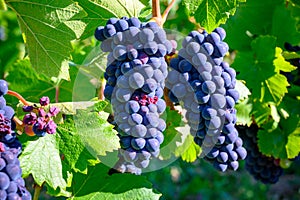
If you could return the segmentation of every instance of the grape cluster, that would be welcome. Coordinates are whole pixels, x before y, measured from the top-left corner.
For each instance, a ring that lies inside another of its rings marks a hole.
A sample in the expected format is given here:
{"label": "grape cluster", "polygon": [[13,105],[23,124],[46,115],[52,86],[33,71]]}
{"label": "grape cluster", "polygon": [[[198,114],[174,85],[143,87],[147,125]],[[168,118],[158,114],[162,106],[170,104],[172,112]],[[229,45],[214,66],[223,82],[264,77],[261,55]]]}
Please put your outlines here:
{"label": "grape cluster", "polygon": [[52,117],[54,117],[59,113],[60,109],[52,105],[50,108],[46,107],[50,104],[50,100],[49,97],[45,96],[41,98],[40,99],[40,106],[35,105],[37,104],[31,105],[27,105],[23,106],[23,111],[28,113],[24,115],[23,120],[24,125],[25,129],[25,133],[31,136],[35,135],[41,137],[45,136],[46,133],[50,134],[54,134],[56,131],[57,126],[55,122],[53,121]]}
{"label": "grape cluster", "polygon": [[276,183],[279,179],[279,177],[283,174],[283,170],[280,166],[278,160],[273,157],[269,157],[264,155],[260,152],[259,151],[257,144],[257,137],[258,127],[255,125],[251,125],[250,127],[238,126],[238,129],[242,138],[243,138],[248,154],[246,158],[246,166],[245,164],[246,169],[256,180],[260,181],[265,184],[272,184]]}
{"label": "grape cluster", "polygon": [[22,172],[18,158],[22,150],[22,146],[18,139],[17,140],[15,129],[16,125],[13,119],[15,113],[12,107],[6,105],[6,101],[3,96],[8,93],[8,86],[6,81],[0,79],[0,199],[20,199],[27,200],[31,199],[31,195],[25,187],[25,182],[21,176]]}
{"label": "grape cluster", "polygon": [[116,170],[123,173],[127,172],[135,174],[141,174],[143,168],[146,168],[149,164],[151,156],[158,157],[160,150],[160,146],[164,138],[163,132],[166,127],[166,122],[159,117],[164,111],[166,107],[165,101],[162,98],[165,85],[164,81],[168,74],[167,65],[164,58],[165,55],[173,54],[176,47],[176,43],[167,39],[166,32],[154,22],[142,23],[136,18],[130,18],[124,17],[120,19],[112,18],[108,20],[105,26],[101,26],[96,29],[95,34],[96,39],[102,41],[101,46],[102,51],[109,52],[107,59],[107,67],[104,76],[107,81],[104,93],[106,99],[110,100],[114,111],[114,119],[118,130],[121,146],[119,153],[119,160],[115,166]]}
{"label": "grape cluster", "polygon": [[24,180],[21,175],[22,175],[22,169],[21,171],[19,160],[18,161],[19,150],[15,148],[11,148],[5,145],[4,143],[0,143],[0,195],[0,199],[17,199],[28,200],[32,199],[30,194],[26,189]]}
{"label": "grape cluster", "polygon": [[235,90],[236,78],[235,80],[236,72],[223,59],[224,55],[228,52],[229,47],[223,40],[226,35],[224,28],[217,27],[212,33],[193,31],[186,37],[182,40],[182,47],[178,53],[178,57],[171,59],[170,63],[171,69],[167,77],[166,86],[170,89],[169,94],[170,99],[176,103],[182,100],[186,113],[186,118],[190,127],[190,131],[194,138],[195,143],[201,146],[202,150],[202,156],[216,167],[219,171],[225,171],[228,169],[235,170],[239,167],[238,159],[245,159],[247,153],[235,127],[236,119],[236,111],[234,107],[239,98],[239,92]]}

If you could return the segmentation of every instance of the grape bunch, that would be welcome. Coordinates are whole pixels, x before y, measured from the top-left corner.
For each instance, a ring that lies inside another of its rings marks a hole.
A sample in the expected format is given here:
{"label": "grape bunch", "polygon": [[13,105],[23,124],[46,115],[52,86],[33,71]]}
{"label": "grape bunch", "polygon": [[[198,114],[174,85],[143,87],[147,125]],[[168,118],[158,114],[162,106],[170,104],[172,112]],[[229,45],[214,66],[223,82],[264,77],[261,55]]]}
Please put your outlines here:
{"label": "grape bunch", "polygon": [[194,138],[195,143],[201,146],[204,159],[210,161],[219,171],[225,171],[228,169],[237,170],[239,166],[238,159],[245,159],[247,153],[235,127],[236,119],[236,111],[234,107],[239,98],[239,92],[235,90],[236,78],[236,72],[223,59],[224,55],[228,52],[229,47],[223,40],[226,35],[224,28],[218,27],[212,33],[193,31],[183,39],[181,48],[178,53],[178,57],[170,60],[171,71],[169,73],[166,82],[166,86],[170,89],[169,94],[170,99],[175,103],[182,102],[186,112],[186,118],[190,127],[190,131]]}
{"label": "grape bunch", "polygon": [[19,150],[15,148],[11,148],[7,146],[3,143],[0,143],[0,199],[14,199],[31,200],[32,198],[30,193],[26,189],[24,180],[21,175],[22,175],[22,171],[20,167],[20,163],[18,159],[19,151]]}
{"label": "grape bunch", "polygon": [[272,184],[276,183],[279,179],[279,177],[283,174],[283,170],[280,166],[278,160],[273,157],[269,157],[262,154],[259,150],[257,144],[257,136],[258,128],[257,126],[252,124],[250,127],[238,126],[238,128],[239,132],[245,143],[245,147],[247,150],[248,154],[246,158],[246,166],[245,164],[246,169],[256,180],[260,181],[265,184]]}
{"label": "grape bunch", "polygon": [[165,130],[166,124],[164,120],[160,118],[166,107],[166,103],[162,98],[165,85],[164,81],[168,73],[167,64],[163,56],[173,54],[176,47],[176,43],[167,39],[166,32],[154,22],[142,23],[136,18],[131,18],[123,17],[119,19],[113,18],[108,20],[105,26],[98,27],[95,32],[95,38],[102,42],[101,47],[102,51],[109,52],[107,59],[107,67],[103,77],[107,80],[104,92],[106,99],[110,100],[114,113],[114,121],[117,127],[121,148],[119,151],[119,159],[114,168],[118,171],[123,173],[126,172],[136,174],[141,174],[142,170],[148,166],[151,158],[159,155],[161,145],[164,139],[163,131]]}
{"label": "grape bunch", "polygon": [[16,136],[16,130],[15,132],[16,125],[13,119],[15,113],[14,112],[13,108],[7,105],[4,96],[8,91],[8,86],[6,80],[0,80],[0,199],[22,199],[27,200],[31,199],[31,195],[25,187],[25,183],[22,177],[21,178],[22,173],[19,162],[18,157],[22,151],[22,146],[17,137]]}
{"label": "grape bunch", "polygon": [[42,137],[46,135],[46,133],[50,134],[54,134],[56,131],[57,126],[55,122],[54,122],[52,118],[56,116],[60,112],[59,108],[58,108],[54,106],[48,107],[50,103],[50,101],[49,97],[45,96],[41,98],[40,99],[40,106],[35,105],[37,104],[31,105],[27,105],[23,106],[23,111],[28,113],[24,115],[23,120],[24,125],[25,133],[30,136],[34,136],[35,135],[39,137]]}

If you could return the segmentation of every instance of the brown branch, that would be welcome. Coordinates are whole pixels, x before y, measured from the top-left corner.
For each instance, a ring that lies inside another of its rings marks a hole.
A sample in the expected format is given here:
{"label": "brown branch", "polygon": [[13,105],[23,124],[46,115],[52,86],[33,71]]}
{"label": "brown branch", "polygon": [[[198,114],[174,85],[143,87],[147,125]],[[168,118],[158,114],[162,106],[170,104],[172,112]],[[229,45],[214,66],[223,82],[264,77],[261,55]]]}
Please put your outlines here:
{"label": "brown branch", "polygon": [[160,0],[152,0],[152,15],[153,19],[154,17],[161,18],[160,5]]}

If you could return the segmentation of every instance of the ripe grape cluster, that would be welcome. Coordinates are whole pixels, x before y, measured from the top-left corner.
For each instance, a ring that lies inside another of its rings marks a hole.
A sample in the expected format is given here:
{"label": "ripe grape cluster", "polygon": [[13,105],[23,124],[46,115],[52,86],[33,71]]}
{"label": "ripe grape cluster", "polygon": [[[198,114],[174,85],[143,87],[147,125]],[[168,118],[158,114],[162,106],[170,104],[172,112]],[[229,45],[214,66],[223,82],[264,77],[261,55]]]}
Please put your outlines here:
{"label": "ripe grape cluster", "polygon": [[15,115],[13,108],[7,105],[4,96],[8,91],[8,86],[6,81],[0,79],[0,199],[20,199],[27,200],[31,199],[31,195],[25,187],[25,183],[22,177],[21,178],[22,173],[19,162],[18,157],[22,150],[22,146],[18,139],[17,139],[15,130],[16,126],[15,122],[13,121],[14,113]]}
{"label": "ripe grape cluster", "polygon": [[166,122],[159,117],[164,111],[166,107],[165,101],[162,98],[165,85],[164,81],[168,74],[167,65],[164,56],[169,54],[173,54],[176,43],[167,39],[165,31],[154,22],[142,23],[135,17],[130,18],[124,17],[119,19],[113,18],[109,19],[105,26],[101,26],[96,29],[95,34],[96,39],[102,42],[101,47],[102,51],[109,52],[107,59],[107,67],[104,75],[107,82],[104,92],[106,99],[110,100],[114,113],[114,120],[118,130],[121,146],[119,153],[119,160],[115,166],[116,170],[123,173],[127,172],[135,174],[140,174],[149,164],[151,157],[157,157],[160,151],[160,147],[165,136],[161,133],[166,129]]}
{"label": "ripe grape cluster", "polygon": [[248,154],[246,158],[246,166],[245,164],[246,169],[256,180],[260,181],[265,184],[272,184],[276,183],[279,179],[279,177],[283,174],[283,170],[280,166],[278,160],[277,160],[273,157],[269,157],[262,154],[259,150],[257,144],[257,136],[258,128],[256,125],[252,125],[249,127],[238,126],[238,129],[242,138],[243,138]]}
{"label": "ripe grape cluster", "polygon": [[236,78],[235,80],[236,72],[223,59],[224,55],[228,52],[229,47],[223,40],[226,35],[224,28],[217,27],[212,33],[193,31],[183,39],[181,48],[178,53],[178,57],[170,60],[170,65],[172,69],[167,76],[166,86],[170,89],[169,94],[170,99],[176,103],[182,100],[186,113],[186,118],[190,127],[190,131],[194,138],[195,143],[202,147],[202,156],[216,167],[219,171],[225,171],[228,169],[235,170],[239,167],[238,159],[245,159],[247,153],[235,127],[236,119],[236,111],[234,107],[239,98],[239,92],[235,90]]}

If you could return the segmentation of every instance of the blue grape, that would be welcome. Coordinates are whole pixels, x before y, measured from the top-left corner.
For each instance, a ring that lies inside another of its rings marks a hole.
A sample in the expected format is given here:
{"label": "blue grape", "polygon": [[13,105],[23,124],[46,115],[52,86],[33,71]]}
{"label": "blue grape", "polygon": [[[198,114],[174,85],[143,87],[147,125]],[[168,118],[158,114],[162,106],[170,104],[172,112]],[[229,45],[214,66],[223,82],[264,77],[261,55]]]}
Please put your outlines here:
{"label": "blue grape", "polygon": [[130,74],[129,80],[129,84],[131,88],[136,89],[141,88],[145,83],[145,81],[143,75],[137,72],[133,73],[131,76]]}
{"label": "blue grape", "polygon": [[[168,72],[167,64],[164,58],[166,54],[174,53],[175,43],[167,39],[165,31],[158,26],[155,22],[142,23],[136,18],[132,18],[122,17],[121,19],[111,18],[101,30],[97,32],[103,34],[104,40],[98,35],[95,35],[96,39],[100,38],[102,51],[109,52],[107,59],[108,63],[104,77],[107,81],[104,92],[105,96],[111,103],[114,111],[116,128],[119,132],[121,147],[119,151],[119,160],[114,167],[121,172],[128,172],[136,174],[140,174],[143,168],[148,166],[150,158],[137,158],[137,154],[144,150],[148,152],[147,147],[151,149],[150,156],[158,156],[160,144],[162,143],[164,138],[162,132],[166,127],[164,120],[160,118],[160,114],[163,113],[166,107],[163,97],[163,90]],[[144,143],[146,137],[148,138],[150,133],[153,140]],[[150,128],[153,131],[149,132]]]}
{"label": "blue grape", "polygon": [[[182,40],[182,49],[179,50],[177,58],[172,58],[170,62],[171,69],[167,78],[167,85],[170,90],[168,94],[170,99],[175,103],[182,101],[183,105],[186,110],[186,118],[190,127],[190,133],[194,136],[194,140],[198,145],[202,146],[202,154],[206,160],[210,162],[220,171],[233,170],[237,170],[239,159],[244,160],[248,152],[242,147],[243,143],[239,137],[235,127],[236,119],[236,112],[234,108],[235,104],[238,99],[238,93],[235,89],[236,75],[235,71],[223,60],[224,55],[228,52],[229,48],[227,44],[223,41],[226,35],[225,30],[221,28],[217,28],[213,32],[209,34],[205,31],[201,33],[193,31],[186,37]],[[213,151],[209,151],[212,147]]]}
{"label": "blue grape", "polygon": [[6,101],[4,97],[2,96],[0,96],[0,109],[3,109],[6,105]]}

